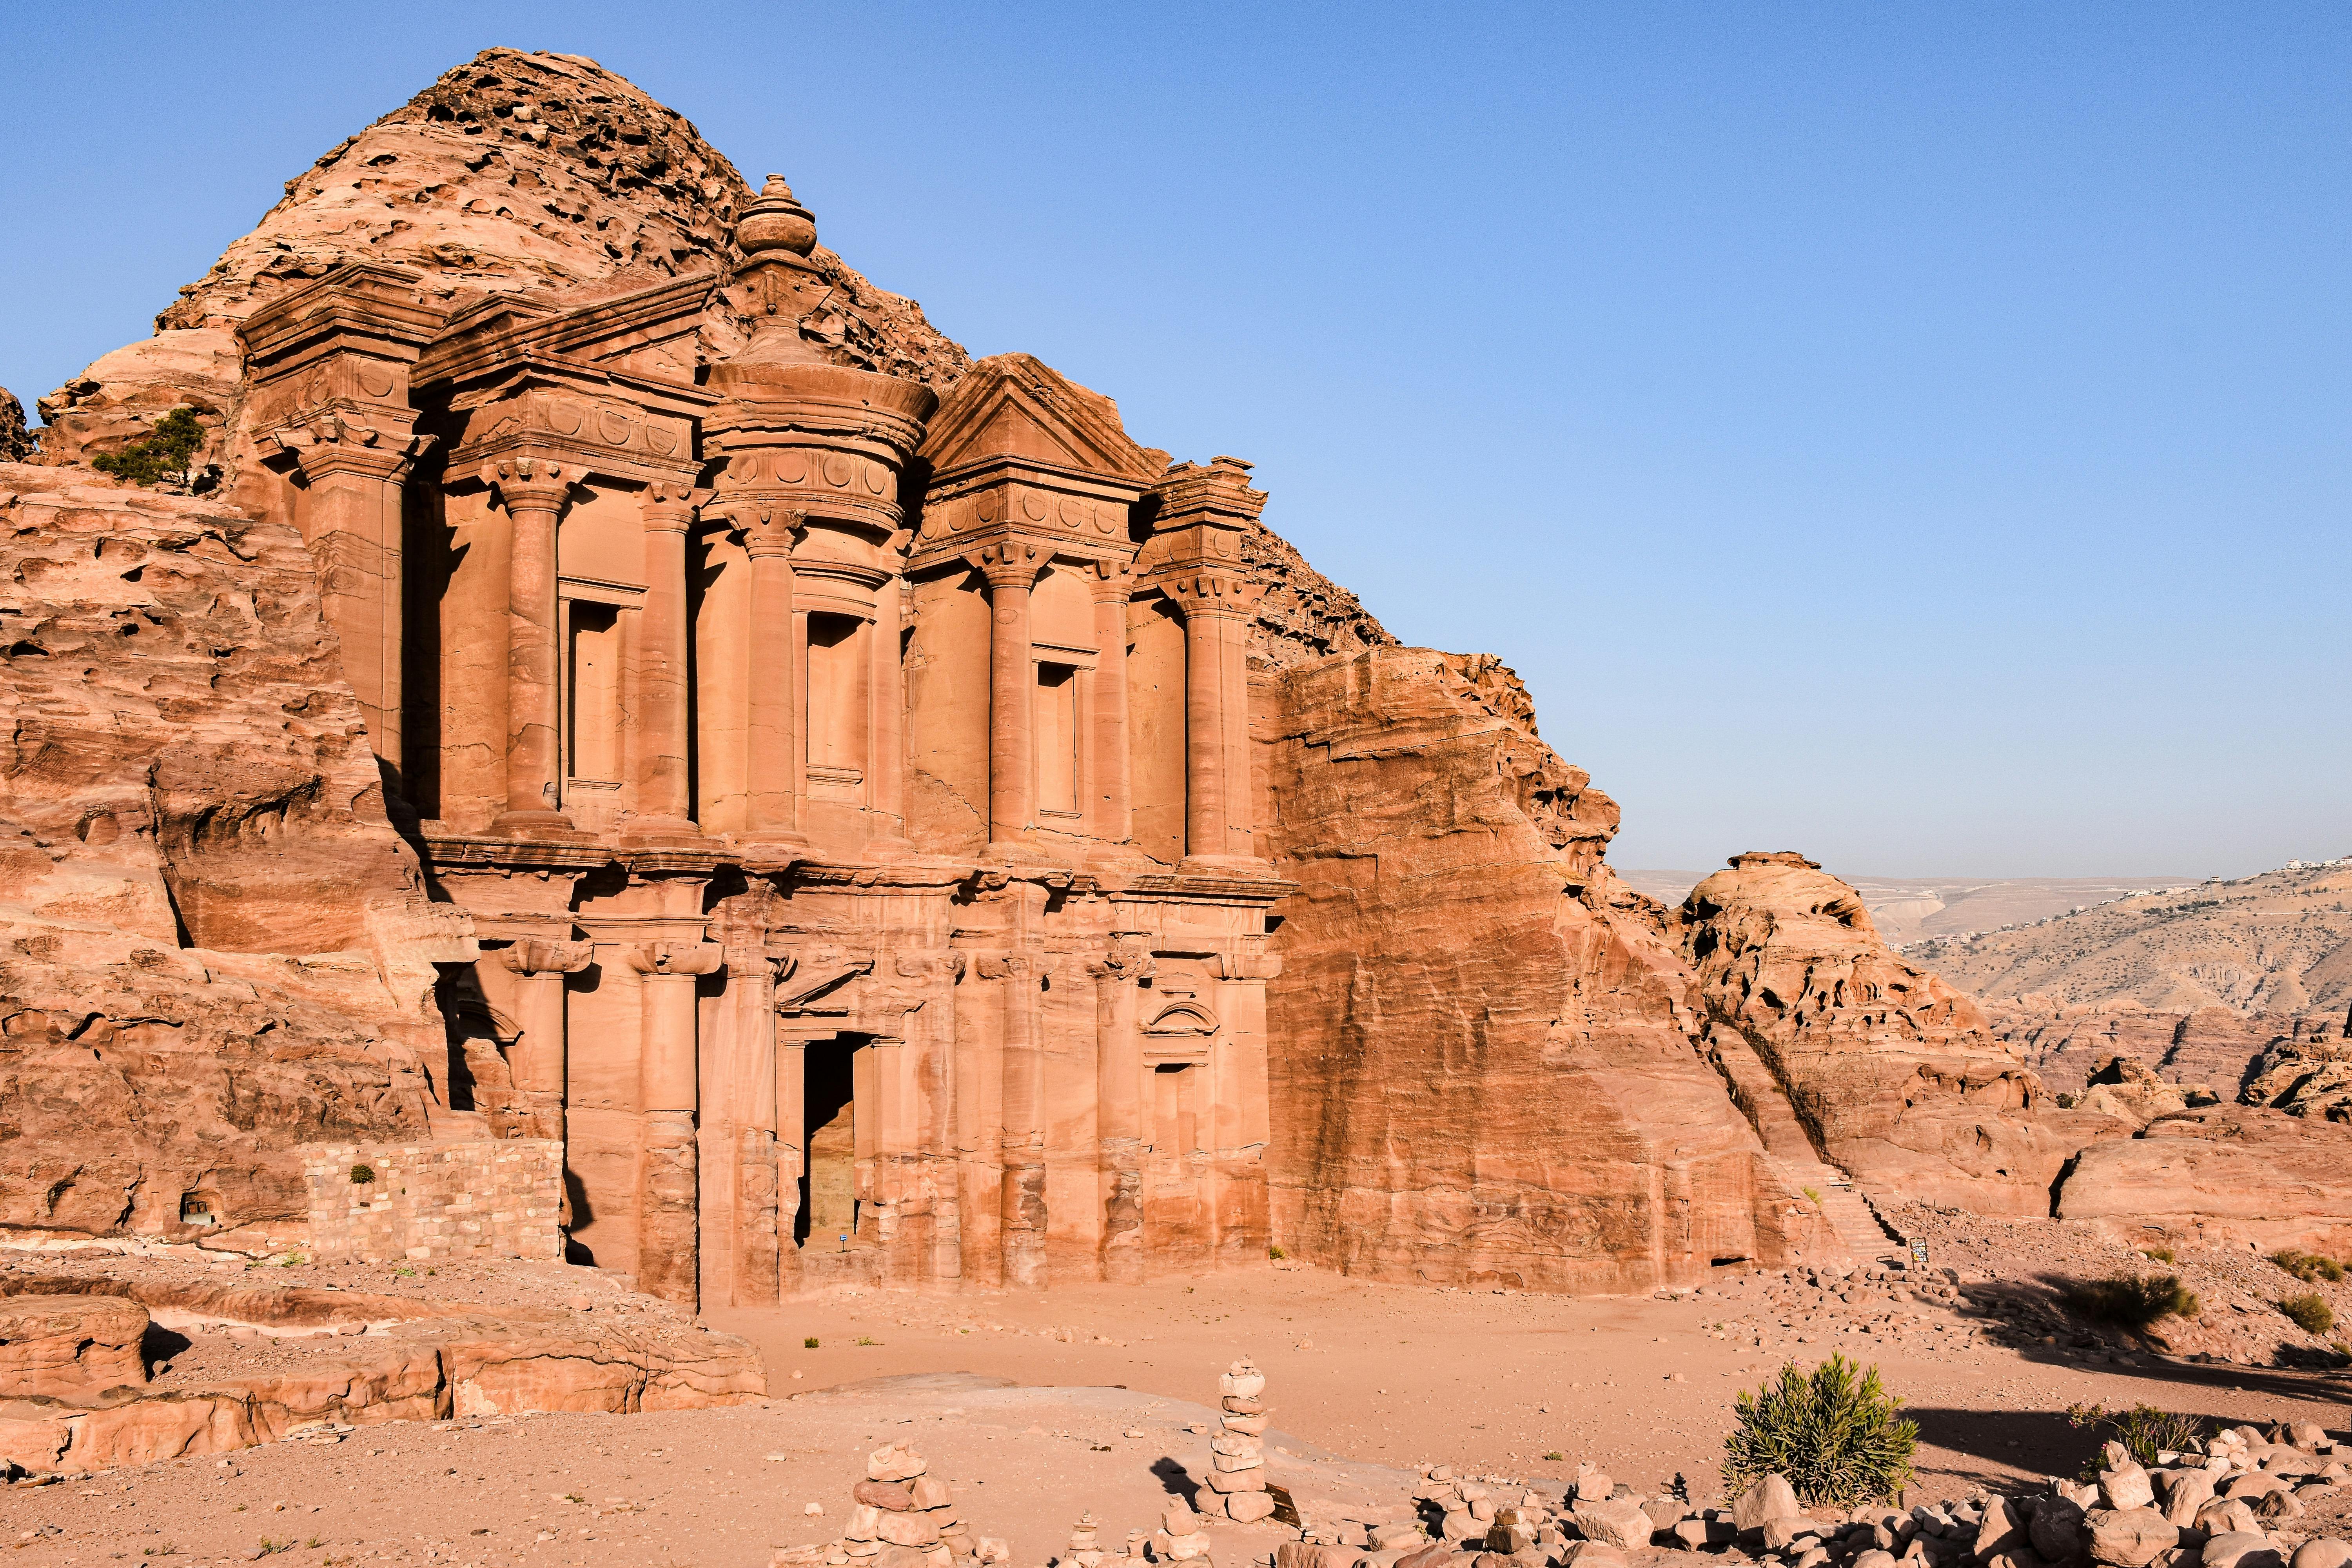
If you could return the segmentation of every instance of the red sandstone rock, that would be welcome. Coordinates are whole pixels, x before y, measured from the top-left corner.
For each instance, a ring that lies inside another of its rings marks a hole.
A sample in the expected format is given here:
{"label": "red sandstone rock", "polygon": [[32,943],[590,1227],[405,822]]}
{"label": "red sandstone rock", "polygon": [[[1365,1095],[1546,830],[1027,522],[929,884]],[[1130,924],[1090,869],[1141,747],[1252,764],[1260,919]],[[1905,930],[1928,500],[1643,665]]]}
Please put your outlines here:
{"label": "red sandstone rock", "polygon": [[119,1385],[138,1385],[147,1381],[141,1344],[149,1321],[146,1310],[130,1300],[100,1296],[62,1295],[16,1298],[0,1302],[0,1394],[82,1398]]}
{"label": "red sandstone rock", "polygon": [[1794,1196],[1690,1039],[1697,999],[1654,905],[1620,885],[1601,861],[1618,808],[1533,735],[1517,687],[1493,664],[1416,649],[1380,647],[1293,668],[1268,682],[1272,717],[1262,723],[1273,857],[1301,890],[1286,902],[1269,1014],[1276,1237],[1325,1266],[1392,1279],[1561,1289],[1628,1289],[1704,1278],[1711,1262],[1738,1258],[1776,1264],[1836,1246],[1809,1205]]}
{"label": "red sandstone rock", "polygon": [[2122,1238],[2136,1243],[2159,1238],[2188,1245],[2255,1244],[2263,1251],[2292,1247],[2336,1255],[2352,1245],[2352,1126],[2263,1109],[2216,1105],[2161,1117],[2137,1137],[2102,1142],[2084,1150],[2058,1192],[2057,1216],[2099,1222]]}
{"label": "red sandstone rock", "polygon": [[1698,884],[1676,916],[1709,1013],[1742,1036],[1769,1067],[1825,1155],[1863,1181],[1902,1196],[2010,1215],[2048,1214],[2052,1184],[2074,1152],[2091,1138],[2125,1131],[2123,1124],[2060,1113],[2033,1073],[1987,1032],[1986,1020],[1972,1000],[1896,956],[1879,936],[1857,894],[1801,855],[1750,853]]}
{"label": "red sandstone rock", "polygon": [[425,900],[415,860],[384,818],[379,778],[319,612],[317,574],[292,531],[53,468],[0,467],[0,553],[10,655],[0,693],[13,739],[0,752],[0,1116],[16,1132],[0,1150],[0,1225],[44,1232],[102,1234],[121,1229],[264,1246],[298,1240],[308,1209],[296,1144],[323,1138],[378,1142],[426,1134],[427,1056],[442,1046],[431,963],[467,953],[463,930]]}

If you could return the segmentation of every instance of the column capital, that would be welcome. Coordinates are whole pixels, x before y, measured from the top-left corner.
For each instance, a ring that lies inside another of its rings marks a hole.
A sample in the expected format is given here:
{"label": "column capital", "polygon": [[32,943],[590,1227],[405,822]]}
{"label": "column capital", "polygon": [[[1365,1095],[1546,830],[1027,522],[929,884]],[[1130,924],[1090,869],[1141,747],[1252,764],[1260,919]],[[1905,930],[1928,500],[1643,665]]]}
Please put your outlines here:
{"label": "column capital", "polygon": [[646,486],[640,498],[640,513],[646,531],[685,533],[691,526],[695,511],[690,482],[683,479],[656,479]]}
{"label": "column capital", "polygon": [[1106,951],[1085,964],[1086,972],[1097,980],[1130,983],[1151,977],[1156,972],[1156,962],[1146,941],[1124,934],[1114,936]]}
{"label": "column capital", "polygon": [[593,944],[589,942],[526,938],[516,942],[498,954],[499,963],[519,975],[568,974],[582,972],[593,959]]}
{"label": "column capital", "polygon": [[417,459],[435,445],[438,437],[414,433],[395,419],[390,426],[357,418],[348,410],[331,408],[257,437],[257,444],[265,463],[290,467],[310,483],[331,473],[348,472],[387,482],[404,480]]}
{"label": "column capital", "polygon": [[510,512],[523,509],[560,513],[568,500],[574,479],[564,464],[527,457],[498,461],[488,476],[495,484],[502,505]]}
{"label": "column capital", "polygon": [[1134,566],[1131,560],[1097,559],[1093,564],[1087,586],[1091,599],[1097,603],[1126,603],[1131,598],[1135,586]]}
{"label": "column capital", "polygon": [[986,544],[966,559],[983,574],[991,587],[1029,588],[1047,563],[1046,552],[1038,544],[1024,539],[1014,538]]}
{"label": "column capital", "polygon": [[764,504],[740,505],[732,510],[730,517],[742,536],[746,550],[755,559],[788,557],[805,533],[808,521],[805,510],[799,508],[783,508]]}
{"label": "column capital", "polygon": [[1053,973],[1058,963],[1058,955],[1030,952],[983,952],[977,955],[976,970],[979,977],[986,979],[1041,980]]}
{"label": "column capital", "polygon": [[1266,590],[1264,584],[1233,572],[1193,570],[1161,578],[1158,585],[1189,619],[1195,616],[1244,618],[1252,615]]}
{"label": "column capital", "polygon": [[717,972],[723,962],[724,949],[716,943],[664,942],[625,949],[623,954],[631,968],[646,978],[696,978]]}

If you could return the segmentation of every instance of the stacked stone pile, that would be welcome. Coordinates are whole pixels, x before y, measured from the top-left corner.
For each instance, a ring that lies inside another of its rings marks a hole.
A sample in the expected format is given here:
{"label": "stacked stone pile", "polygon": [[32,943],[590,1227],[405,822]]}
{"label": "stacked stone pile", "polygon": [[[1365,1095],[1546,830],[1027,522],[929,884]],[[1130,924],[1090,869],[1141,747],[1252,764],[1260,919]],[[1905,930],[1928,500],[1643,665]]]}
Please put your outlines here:
{"label": "stacked stone pile", "polygon": [[[1102,1550],[1098,1542],[1098,1521],[1089,1510],[1075,1524],[1068,1542],[1063,1552],[1054,1560],[1053,1568],[1097,1568],[1109,1553]],[[1137,1543],[1132,1536],[1129,1546],[1132,1554]]]}
{"label": "stacked stone pile", "polygon": [[1207,1473],[1208,1488],[1200,1494],[1204,1510],[1243,1523],[1269,1518],[1275,1507],[1266,1491],[1263,1442],[1270,1414],[1263,1400],[1265,1379],[1247,1358],[1232,1363],[1220,1380],[1222,1429],[1212,1438],[1212,1466]]}
{"label": "stacked stone pile", "polygon": [[[772,1559],[773,1568],[807,1568],[821,1563],[840,1568],[965,1568],[1006,1561],[1010,1552],[1004,1541],[970,1535],[945,1484],[928,1474],[927,1461],[910,1446],[894,1444],[874,1451],[867,1459],[867,1479],[853,1488],[854,1506],[837,1542],[785,1549]],[[1091,1543],[1091,1515],[1085,1521]]]}
{"label": "stacked stone pile", "polygon": [[1202,1568],[1213,1568],[1210,1539],[1203,1528],[1203,1518],[1181,1498],[1171,1498],[1164,1512],[1161,1530],[1150,1539],[1150,1557],[1159,1562],[1197,1563]]}

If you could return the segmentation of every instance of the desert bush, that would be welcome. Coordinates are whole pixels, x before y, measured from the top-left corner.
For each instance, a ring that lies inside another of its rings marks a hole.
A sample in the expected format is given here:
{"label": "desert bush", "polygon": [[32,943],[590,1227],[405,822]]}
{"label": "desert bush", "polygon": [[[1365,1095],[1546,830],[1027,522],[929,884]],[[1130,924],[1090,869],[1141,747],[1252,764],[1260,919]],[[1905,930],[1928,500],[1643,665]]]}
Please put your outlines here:
{"label": "desert bush", "polygon": [[2306,1283],[2321,1281],[2336,1282],[2344,1279],[2346,1271],[2339,1262],[2315,1254],[2291,1249],[2271,1255],[2271,1261],[2288,1274]]}
{"label": "desert bush", "polygon": [[2142,1249],[2142,1256],[2153,1261],[2167,1263],[2173,1263],[2177,1261],[2176,1252],[2170,1247],[2163,1246],[2151,1246]]}
{"label": "desert bush", "polygon": [[2063,1297],[2071,1307],[2087,1316],[2141,1330],[2167,1316],[2194,1317],[2202,1310],[2199,1299],[2173,1275],[2143,1275],[2122,1270],[2105,1279],[2074,1282],[2064,1289]]}
{"label": "desert bush", "polygon": [[154,487],[168,479],[184,478],[204,434],[190,406],[175,407],[157,422],[147,439],[128,444],[118,453],[98,455],[91,459],[92,468],[137,485]]}
{"label": "desert bush", "polygon": [[[2070,1406],[2066,1413],[2070,1425],[2077,1428],[2103,1426],[2110,1430],[2136,1461],[2147,1468],[2158,1466],[2160,1453],[2184,1451],[2204,1436],[2205,1419],[2197,1415],[2165,1411],[2142,1403],[2125,1412],[2110,1411],[2101,1403],[2079,1403]],[[2097,1460],[2095,1455],[2089,1468],[2095,1469]]]}
{"label": "desert bush", "polygon": [[2301,1329],[2314,1335],[2325,1334],[2335,1325],[2335,1316],[2332,1308],[2324,1297],[2315,1291],[2288,1298],[2279,1302],[2280,1310]]}
{"label": "desert bush", "polygon": [[1727,1495],[1737,1495],[1767,1473],[1780,1473],[1808,1506],[1832,1505],[1843,1509],[1898,1496],[1910,1480],[1918,1432],[1916,1424],[1897,1415],[1901,1402],[1883,1390],[1876,1367],[1864,1371],[1839,1354],[1807,1373],[1785,1364],[1776,1381],[1738,1396],[1735,1429],[1727,1440],[1721,1476]]}

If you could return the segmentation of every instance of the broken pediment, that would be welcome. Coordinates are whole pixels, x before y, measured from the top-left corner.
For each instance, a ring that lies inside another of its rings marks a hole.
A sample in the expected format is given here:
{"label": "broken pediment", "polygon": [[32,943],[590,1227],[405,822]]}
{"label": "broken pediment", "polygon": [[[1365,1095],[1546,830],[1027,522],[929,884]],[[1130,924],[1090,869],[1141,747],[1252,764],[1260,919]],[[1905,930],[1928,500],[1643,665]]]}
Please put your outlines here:
{"label": "broken pediment", "polygon": [[978,362],[953,385],[932,419],[921,455],[938,477],[996,463],[1031,464],[1107,478],[1140,489],[1160,479],[1166,457],[1139,447],[1125,433],[1114,401],[1071,382],[1032,355],[1002,354]]}

